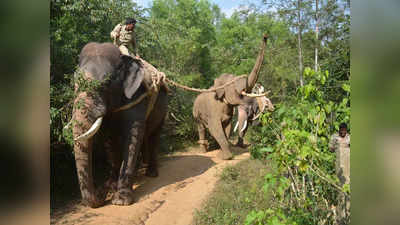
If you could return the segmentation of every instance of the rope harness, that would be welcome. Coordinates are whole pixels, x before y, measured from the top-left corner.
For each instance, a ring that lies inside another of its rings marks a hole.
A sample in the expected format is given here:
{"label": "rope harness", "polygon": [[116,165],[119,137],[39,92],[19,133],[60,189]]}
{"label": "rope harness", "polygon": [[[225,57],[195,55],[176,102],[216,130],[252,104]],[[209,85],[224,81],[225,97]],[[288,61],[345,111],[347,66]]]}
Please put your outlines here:
{"label": "rope harness", "polygon": [[[151,84],[150,86],[144,82],[143,83],[147,90],[148,91],[144,93],[133,101],[120,107],[113,110],[112,112],[114,113],[129,109],[140,103],[147,97],[149,97],[149,102],[146,111],[146,115],[145,119],[147,120],[154,107],[155,104],[158,97],[161,86],[165,88],[168,93],[169,90],[167,83],[177,87],[185,90],[192,91],[200,93],[214,92],[219,89],[223,88],[229,85],[242,78],[248,77],[245,75],[241,75],[236,77],[230,81],[220,86],[215,87],[207,89],[201,89],[188,87],[184,85],[178,83],[171,80],[166,77],[165,73],[159,71],[153,66],[142,59],[140,59],[144,67],[150,71],[151,79]],[[72,120],[63,128],[66,129],[71,125]],[[223,99],[224,103],[229,104],[224,97]],[[206,144],[206,142],[200,141],[202,144]]]}
{"label": "rope harness", "polygon": [[[145,61],[141,59],[142,63],[150,70],[151,74],[151,86],[149,87],[145,84],[147,91],[146,93],[142,94],[139,98],[132,102],[122,106],[112,111],[117,112],[128,109],[138,104],[142,101],[147,97],[149,97],[149,101],[148,106],[146,112],[146,121],[153,109],[159,94],[160,89],[161,85],[165,87],[168,92],[169,90],[167,83],[168,83],[174,86],[181,88],[185,90],[197,92],[201,93],[212,92],[225,87],[233,83],[237,80],[248,76],[245,75],[238,76],[223,85],[217,87],[206,89],[201,89],[188,87],[184,85],[177,83],[171,80],[166,77],[165,73],[159,71],[150,64]],[[227,101],[223,98],[224,102]]]}

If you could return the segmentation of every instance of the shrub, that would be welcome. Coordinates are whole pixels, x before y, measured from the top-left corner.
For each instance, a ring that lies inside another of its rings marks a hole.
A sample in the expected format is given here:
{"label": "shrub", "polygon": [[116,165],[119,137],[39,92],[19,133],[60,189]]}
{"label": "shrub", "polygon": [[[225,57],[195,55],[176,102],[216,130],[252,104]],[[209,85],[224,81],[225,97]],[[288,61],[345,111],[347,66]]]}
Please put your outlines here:
{"label": "shrub", "polygon": [[329,101],[323,90],[325,82],[329,75],[328,72],[315,72],[308,68],[304,71],[307,84],[299,88],[295,100],[281,103],[276,106],[277,110],[272,113],[266,113],[261,117],[262,127],[256,129],[252,136],[252,142],[259,143],[252,146],[251,153],[254,158],[267,158],[271,163],[271,173],[266,174],[265,179],[264,190],[272,195],[271,207],[265,210],[253,211],[247,215],[246,224],[333,224],[335,215],[334,209],[337,204],[337,196],[340,191],[349,194],[349,187],[340,187],[339,182],[334,172],[335,156],[328,148],[329,138],[333,131],[337,131],[338,125],[342,122],[348,123],[350,118],[349,96],[350,90],[348,83],[343,84],[342,89],[348,94],[338,103]]}

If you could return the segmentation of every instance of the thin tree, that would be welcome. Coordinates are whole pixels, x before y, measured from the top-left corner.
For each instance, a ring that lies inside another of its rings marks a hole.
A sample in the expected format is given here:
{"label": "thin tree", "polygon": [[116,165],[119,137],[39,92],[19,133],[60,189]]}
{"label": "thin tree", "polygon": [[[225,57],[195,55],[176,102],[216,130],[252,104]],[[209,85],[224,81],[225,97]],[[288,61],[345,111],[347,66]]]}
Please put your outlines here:
{"label": "thin tree", "polygon": [[297,3],[297,17],[298,21],[297,25],[298,31],[297,38],[298,36],[298,50],[299,68],[299,72],[300,86],[302,86],[304,85],[303,76],[303,64],[302,47],[302,43],[301,45],[302,39],[302,30],[301,11],[301,6],[302,0],[298,0]]}
{"label": "thin tree", "polygon": [[315,13],[315,19],[316,23],[315,32],[315,61],[314,70],[317,71],[318,69],[318,50],[319,42],[318,38],[319,34],[319,26],[318,28],[319,23],[318,6],[318,0],[316,0],[315,3],[316,12]]}

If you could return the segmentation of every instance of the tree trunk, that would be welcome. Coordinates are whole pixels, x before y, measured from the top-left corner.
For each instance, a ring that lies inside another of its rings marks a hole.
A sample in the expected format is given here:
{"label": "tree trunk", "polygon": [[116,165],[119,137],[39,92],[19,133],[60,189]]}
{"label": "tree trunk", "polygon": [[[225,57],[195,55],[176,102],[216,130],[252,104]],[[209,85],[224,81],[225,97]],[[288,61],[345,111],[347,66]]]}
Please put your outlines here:
{"label": "tree trunk", "polygon": [[299,68],[299,72],[300,86],[302,86],[304,85],[303,76],[303,65],[302,48],[301,42],[302,38],[302,34],[301,19],[301,0],[298,0],[297,3],[297,8],[298,26],[298,48]]}
{"label": "tree trunk", "polygon": [[317,71],[318,69],[318,52],[319,42],[318,38],[319,34],[319,29],[318,25],[319,21],[318,8],[318,0],[316,0],[315,6],[316,8],[316,12],[315,16],[316,24],[315,32],[316,34],[315,38],[316,42],[315,49],[315,63],[314,70]]}

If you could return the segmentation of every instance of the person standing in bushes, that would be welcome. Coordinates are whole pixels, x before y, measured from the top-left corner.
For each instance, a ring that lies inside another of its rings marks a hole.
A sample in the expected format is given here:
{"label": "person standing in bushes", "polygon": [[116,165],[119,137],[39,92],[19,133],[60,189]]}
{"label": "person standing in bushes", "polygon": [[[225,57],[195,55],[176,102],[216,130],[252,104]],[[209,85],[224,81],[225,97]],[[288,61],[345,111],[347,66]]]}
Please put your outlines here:
{"label": "person standing in bushes", "polygon": [[[339,127],[339,132],[332,135],[329,145],[329,149],[336,152],[336,173],[339,179],[342,188],[345,184],[350,185],[350,136],[348,133],[347,126],[345,123],[341,123]],[[337,224],[347,224],[347,220],[350,215],[350,197],[345,195],[342,191],[339,194],[339,198],[337,210]]]}

